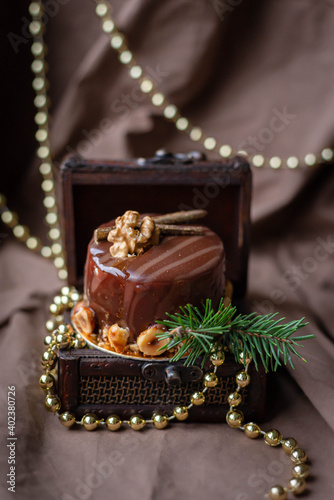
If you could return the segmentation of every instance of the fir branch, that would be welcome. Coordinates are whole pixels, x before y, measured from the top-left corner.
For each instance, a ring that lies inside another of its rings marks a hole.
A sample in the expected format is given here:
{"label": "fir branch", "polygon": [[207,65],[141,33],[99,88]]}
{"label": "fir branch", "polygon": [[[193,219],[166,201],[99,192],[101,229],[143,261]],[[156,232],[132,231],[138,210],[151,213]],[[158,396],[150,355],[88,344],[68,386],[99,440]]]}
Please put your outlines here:
{"label": "fir branch", "polygon": [[304,322],[304,318],[286,323],[281,323],[285,318],[277,319],[277,314],[259,315],[252,313],[248,315],[237,314],[236,308],[231,306],[225,307],[222,299],[216,312],[212,306],[212,301],[207,299],[202,310],[189,304],[180,308],[180,312],[175,314],[167,314],[168,319],[158,322],[168,328],[165,332],[158,334],[158,339],[169,339],[167,349],[179,348],[171,361],[176,361],[186,356],[185,365],[193,365],[198,358],[202,358],[202,366],[211,354],[226,346],[234,356],[238,363],[241,352],[251,356],[257,369],[260,360],[267,372],[270,368],[275,371],[282,363],[280,358],[281,354],[284,365],[288,363],[294,368],[292,360],[292,354],[306,361],[295,348],[303,347],[299,342],[315,338],[314,334],[291,337],[294,333],[308,324]]}

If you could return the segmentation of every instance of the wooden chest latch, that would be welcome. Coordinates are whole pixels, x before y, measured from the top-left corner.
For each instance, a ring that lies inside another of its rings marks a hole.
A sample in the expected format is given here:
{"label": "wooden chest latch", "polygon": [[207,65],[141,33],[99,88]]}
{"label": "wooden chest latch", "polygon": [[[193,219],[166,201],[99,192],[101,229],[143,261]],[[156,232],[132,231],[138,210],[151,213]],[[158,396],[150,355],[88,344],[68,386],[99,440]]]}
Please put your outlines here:
{"label": "wooden chest latch", "polygon": [[200,381],[203,377],[203,371],[197,366],[186,367],[186,366],[178,364],[153,363],[149,362],[144,364],[142,368],[142,374],[145,379],[158,382],[159,381],[165,381],[169,385],[174,385],[172,386],[180,385],[183,383]]}

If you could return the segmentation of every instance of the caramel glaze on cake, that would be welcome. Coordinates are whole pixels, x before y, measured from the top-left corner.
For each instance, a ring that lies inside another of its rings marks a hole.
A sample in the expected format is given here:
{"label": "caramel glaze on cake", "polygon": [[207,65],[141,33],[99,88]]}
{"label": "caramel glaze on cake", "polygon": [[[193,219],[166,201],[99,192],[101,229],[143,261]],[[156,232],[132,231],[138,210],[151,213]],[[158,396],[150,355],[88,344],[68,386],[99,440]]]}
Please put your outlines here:
{"label": "caramel glaze on cake", "polygon": [[[166,318],[165,312],[174,313],[178,311],[179,307],[188,303],[198,306],[207,298],[212,298],[215,307],[224,293],[225,283],[225,257],[223,243],[217,235],[207,228],[203,227],[205,234],[192,236],[173,236],[163,237],[160,243],[146,251],[142,255],[123,258],[112,257],[109,250],[111,245],[107,240],[97,242],[93,240],[89,243],[85,269],[84,304],[95,311],[99,340],[108,327],[117,324],[129,332],[128,343],[134,342],[139,334],[159,320]],[[112,221],[99,227],[114,225]]]}

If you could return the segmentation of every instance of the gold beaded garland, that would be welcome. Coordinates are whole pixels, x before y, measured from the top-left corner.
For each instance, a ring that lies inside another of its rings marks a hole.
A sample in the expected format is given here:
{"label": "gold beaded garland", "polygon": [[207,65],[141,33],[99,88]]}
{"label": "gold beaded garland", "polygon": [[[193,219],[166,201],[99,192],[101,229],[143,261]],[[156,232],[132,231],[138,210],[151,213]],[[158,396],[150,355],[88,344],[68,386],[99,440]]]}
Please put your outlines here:
{"label": "gold beaded garland", "polygon": [[[0,193],[0,200],[1,218],[5,224],[13,230],[14,236],[25,243],[28,249],[39,252],[45,258],[52,258],[57,269],[59,278],[64,280],[68,277],[61,240],[61,234],[58,221],[52,170],[52,157],[48,135],[49,121],[49,99],[46,94],[48,83],[46,77],[47,65],[45,61],[46,46],[43,37],[44,30],[43,7],[40,2],[31,2],[29,9],[32,20],[28,27],[33,39],[31,50],[34,59],[31,65],[31,69],[34,75],[32,85],[36,93],[34,104],[37,111],[35,118],[38,129],[35,136],[39,146],[37,150],[37,157],[44,161],[40,164],[40,171],[43,176],[42,188],[45,194],[44,204],[48,211],[46,221],[50,226],[49,237],[55,241],[59,251],[54,252],[53,247],[43,246],[38,238],[29,236],[29,229],[19,224],[17,216],[6,207],[6,197]],[[207,137],[200,127],[194,127],[187,118],[183,117],[175,105],[169,103],[166,97],[157,90],[157,85],[143,74],[143,69],[136,63],[133,53],[129,50],[125,37],[116,27],[111,15],[112,9],[108,3],[95,0],[97,4],[96,9],[96,15],[101,19],[103,32],[110,36],[110,43],[112,48],[117,51],[121,63],[128,66],[130,77],[139,81],[142,92],[152,94],[151,98],[153,105],[161,108],[163,116],[174,123],[177,129],[186,132],[191,140],[195,142],[201,141],[206,150],[213,150],[223,158],[228,158],[237,153],[245,154],[241,151],[237,152],[228,144],[219,145],[214,137]],[[277,156],[266,158],[262,155],[256,154],[248,158],[255,168],[267,166],[277,170],[283,167],[294,169],[301,164],[300,160],[294,156],[284,159]],[[303,161],[305,165],[311,168],[320,163],[333,161],[334,155],[334,149],[325,147],[320,154],[309,153],[305,155]],[[60,259],[55,255],[61,254]]]}
{"label": "gold beaded garland", "polygon": [[107,417],[106,422],[106,423],[108,430],[112,431],[116,431],[119,430],[122,424],[122,420],[116,415],[111,415]]}
{"label": "gold beaded garland", "polygon": [[[31,65],[31,69],[34,75],[32,86],[36,93],[34,104],[36,108],[35,121],[38,127],[35,136],[39,146],[37,150],[37,157],[43,161],[40,166],[40,171],[43,177],[42,186],[45,195],[44,200],[44,205],[47,209],[49,215],[57,211],[55,196],[52,168],[52,161],[50,145],[48,136],[49,120],[49,113],[48,111],[49,101],[46,95],[48,84],[46,77],[47,65],[44,59],[46,51],[43,36],[44,31],[43,8],[41,2],[32,2],[29,7],[29,11],[32,18],[28,28],[33,38],[33,42],[31,46],[31,52],[34,58]],[[57,218],[51,217],[46,219],[48,224],[53,224],[53,228],[56,232],[51,235],[60,247],[61,251],[62,260],[56,259],[51,247],[43,246],[38,238],[30,236],[28,228],[19,224],[17,216],[6,207],[6,200],[4,196],[0,195],[1,201],[0,206],[3,210],[1,216],[4,223],[12,229],[14,236],[25,243],[28,249],[38,252],[45,258],[52,258],[58,270],[58,275],[60,279],[67,279],[67,272],[63,253],[59,223]]]}
{"label": "gold beaded garland", "polygon": [[[285,452],[289,454],[294,465],[292,472],[293,477],[290,481],[288,489],[278,485],[272,487],[267,496],[273,500],[283,500],[287,498],[287,489],[296,495],[304,491],[306,486],[304,479],[309,475],[309,467],[304,463],[307,459],[306,452],[297,447],[297,441],[291,437],[283,439],[278,430],[272,429],[266,432],[262,431],[258,425],[253,422],[249,422],[243,426],[244,414],[235,408],[242,400],[239,390],[241,386],[237,385],[236,391],[228,396],[228,401],[230,408],[226,416],[226,420],[229,426],[243,430],[246,436],[250,438],[255,438],[262,434],[266,443],[276,447],[280,443]],[[82,340],[79,345],[84,346],[85,342],[80,335],[74,333],[72,325],[62,323],[62,316],[56,316],[51,322],[47,322],[48,331],[54,326],[59,325],[47,337],[48,346],[54,346],[43,354],[43,364],[47,372],[40,377],[40,384],[43,389],[48,391],[54,388],[55,382],[54,378],[50,372],[51,366],[54,366],[57,360],[57,356],[54,350],[58,339],[57,345],[59,349],[62,341],[71,339],[71,347],[76,346],[76,341]],[[70,412],[58,413],[61,406],[61,402],[57,395],[48,393],[45,402],[45,406],[49,411],[57,414],[62,425],[69,428],[76,423],[80,423],[88,431],[94,430],[101,424],[105,424],[110,431],[115,431],[119,429],[123,422],[117,415],[111,415],[104,420],[99,420],[95,414],[89,413],[83,416],[81,422],[77,422],[74,414]],[[152,423],[156,429],[162,429],[167,426],[169,421],[174,418],[181,421],[186,419],[192,405],[203,404],[205,399],[204,393],[209,388],[204,382],[204,389],[193,394],[189,405],[175,407],[172,417],[161,413],[154,414],[151,420],[146,420],[140,415],[132,415],[130,420],[123,421],[135,430],[141,430],[148,423]],[[80,298],[80,294],[74,289],[63,287],[60,297],[56,302],[61,302],[65,308],[70,308],[70,301],[64,301],[63,297],[71,296]],[[217,365],[212,372],[207,373],[206,383],[215,381]],[[247,373],[248,362],[245,371],[240,373]]]}
{"label": "gold beaded garland", "polygon": [[[175,105],[168,102],[167,97],[158,90],[157,84],[144,74],[143,69],[137,65],[134,55],[128,47],[128,44],[124,34],[120,33],[111,15],[112,9],[108,2],[103,3],[106,7],[100,8],[100,0],[95,0],[100,10],[95,14],[100,18],[102,25],[102,30],[109,35],[111,47],[117,51],[121,63],[128,66],[130,77],[136,80],[139,80],[140,88],[144,94],[150,94],[153,105],[160,108],[164,117],[173,123],[177,129],[186,132],[191,140],[195,142],[201,142],[205,149],[209,151],[214,151],[224,158],[229,158],[236,154],[248,154],[243,151],[238,151],[234,149],[229,145],[224,144],[220,145],[215,137],[208,137],[199,126],[194,127],[186,117],[184,117]],[[249,160],[256,168],[269,167],[276,170],[283,168],[294,169],[302,164],[312,168],[317,164],[332,160],[334,156],[334,150],[331,148],[326,148],[319,154],[307,153],[301,161],[294,156],[284,159],[278,156],[266,157],[260,154],[250,155]]]}

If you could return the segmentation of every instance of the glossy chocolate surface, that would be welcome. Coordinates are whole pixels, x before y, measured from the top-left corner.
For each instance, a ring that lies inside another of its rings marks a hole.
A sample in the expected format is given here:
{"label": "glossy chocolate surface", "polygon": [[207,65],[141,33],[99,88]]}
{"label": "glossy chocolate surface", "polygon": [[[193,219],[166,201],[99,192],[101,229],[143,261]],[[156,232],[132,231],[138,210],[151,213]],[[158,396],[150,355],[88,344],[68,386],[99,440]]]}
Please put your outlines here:
{"label": "glossy chocolate surface", "polygon": [[[129,329],[131,341],[158,319],[164,319],[166,312],[173,313],[179,310],[179,306],[189,303],[199,306],[205,298],[211,298],[216,305],[224,292],[225,282],[225,256],[223,244],[219,237],[206,227],[202,236],[165,236],[158,245],[152,247],[140,256],[118,259],[111,256],[109,250],[111,243],[107,241],[90,242],[88,249],[85,270],[85,301],[96,313],[100,334],[104,326],[110,326],[116,323]],[[112,226],[112,222],[100,226]]]}

